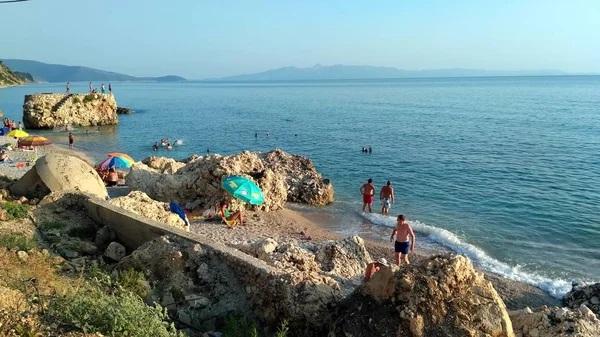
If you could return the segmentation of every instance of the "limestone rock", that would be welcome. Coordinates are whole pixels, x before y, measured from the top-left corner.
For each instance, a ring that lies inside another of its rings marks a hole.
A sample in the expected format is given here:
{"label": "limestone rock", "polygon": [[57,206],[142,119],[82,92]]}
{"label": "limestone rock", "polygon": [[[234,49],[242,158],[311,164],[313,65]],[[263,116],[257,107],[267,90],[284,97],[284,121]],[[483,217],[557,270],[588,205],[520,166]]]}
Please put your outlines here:
{"label": "limestone rock", "polygon": [[566,308],[544,306],[534,311],[530,310],[524,310],[514,311],[509,313],[513,328],[516,335],[526,337],[532,336],[545,337],[561,337],[566,336],[587,337],[600,336],[600,322],[592,312],[587,313],[588,308],[582,308],[582,310],[569,310]]}
{"label": "limestone rock", "polygon": [[27,129],[50,129],[58,126],[67,125],[88,126],[109,125],[118,124],[117,107],[113,94],[76,94],[72,95],[60,94],[36,94],[25,96],[23,108],[23,123]]}
{"label": "limestone rock", "polygon": [[126,255],[126,250],[124,246],[117,242],[111,242],[104,253],[104,256],[116,262],[118,262],[122,260]]}
{"label": "limestone rock", "polygon": [[4,208],[0,208],[0,221],[6,221],[10,220],[10,217],[7,212]]}
{"label": "limestone rock", "polygon": [[590,284],[592,285],[582,286],[574,285],[573,289],[563,297],[563,305],[573,309],[577,309],[583,304],[590,308],[596,315],[600,315],[600,283]]}
{"label": "limestone rock", "polygon": [[96,246],[100,247],[102,248],[107,246],[108,244],[116,239],[116,235],[108,226],[104,226],[98,230],[96,234],[95,241]]}
{"label": "limestone rock", "polygon": [[104,199],[108,196],[106,188],[102,180],[94,169],[89,165],[77,157],[56,153],[50,153],[37,160],[35,166],[19,180],[10,187],[13,194],[34,198],[44,198],[49,192],[70,191],[74,191],[92,194]]}
{"label": "limestone rock", "polygon": [[510,319],[503,302],[489,282],[484,279],[483,275],[475,271],[470,260],[466,257],[448,254],[429,258],[394,272],[391,268],[384,268],[374,274],[371,280],[358,289],[339,305],[329,332],[329,337],[356,336],[395,336],[399,337],[454,336],[483,336],[510,337],[514,336]]}
{"label": "limestone rock", "polygon": [[233,209],[249,206],[232,199],[221,187],[222,180],[229,175],[238,175],[246,177],[255,182],[264,193],[264,204],[253,208],[267,211],[281,209],[286,201],[302,202],[317,205],[323,205],[333,201],[333,188],[330,182],[318,173],[308,158],[288,154],[280,150],[275,150],[265,154],[245,151],[231,156],[210,155],[201,157],[190,157],[181,163],[175,162],[171,159],[151,157],[133,166],[127,178],[128,185],[147,194],[154,199],[162,201],[174,200],[183,205],[192,204],[206,206],[213,206],[223,199],[231,200]]}
{"label": "limestone rock", "polygon": [[117,107],[116,113],[119,114],[131,114],[133,111],[130,109],[122,107]]}
{"label": "limestone rock", "polygon": [[170,211],[169,204],[153,200],[143,192],[137,191],[132,191],[126,196],[110,199],[109,203],[150,219],[175,227],[183,229],[186,228],[185,223],[179,216],[171,212]]}
{"label": "limestone rock", "polygon": [[276,250],[278,245],[277,242],[270,238],[265,238],[267,239],[260,240],[254,243],[253,246],[254,253],[258,258],[263,260],[267,259],[268,255]]}
{"label": "limestone rock", "polygon": [[370,256],[364,245],[364,241],[359,236],[353,236],[340,241],[333,241],[322,243],[317,247],[316,256],[316,260],[322,265],[322,269],[329,272],[347,278],[351,278],[363,274],[368,263],[372,261]]}

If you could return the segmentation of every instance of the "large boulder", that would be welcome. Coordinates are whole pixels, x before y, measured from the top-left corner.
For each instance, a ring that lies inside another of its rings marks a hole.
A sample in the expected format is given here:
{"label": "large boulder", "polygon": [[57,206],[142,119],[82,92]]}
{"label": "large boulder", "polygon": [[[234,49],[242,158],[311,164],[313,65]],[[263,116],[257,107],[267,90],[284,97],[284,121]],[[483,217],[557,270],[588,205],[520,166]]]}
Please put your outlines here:
{"label": "large boulder", "polygon": [[600,283],[597,283],[585,286],[574,285],[572,290],[563,297],[563,305],[575,309],[579,308],[581,305],[585,305],[591,309],[596,315],[600,315]]}
{"label": "large boulder", "polygon": [[364,245],[363,239],[357,236],[353,236],[342,240],[325,242],[317,246],[315,257],[316,261],[320,263],[323,270],[338,276],[348,278],[352,278],[363,274],[368,263],[372,261],[370,256]]}
{"label": "large boulder", "polygon": [[11,191],[14,195],[21,196],[25,196],[31,199],[36,198],[41,199],[51,192],[60,192],[73,191],[91,194],[103,198],[107,198],[108,194],[104,183],[95,170],[88,164],[82,160],[76,157],[58,153],[50,153],[37,160],[35,166],[18,181],[11,186]]}
{"label": "large boulder", "polygon": [[544,306],[535,310],[527,308],[509,313],[516,336],[531,337],[595,337],[600,336],[600,321],[584,304],[579,308],[574,310],[570,310],[566,308]]}
{"label": "large boulder", "polygon": [[150,219],[175,227],[182,229],[186,228],[185,222],[176,214],[171,212],[168,203],[156,201],[152,199],[144,193],[140,191],[132,191],[126,196],[110,199],[109,203]]}
{"label": "large boulder", "polygon": [[[215,155],[201,156],[193,156],[180,163],[169,159],[152,157],[134,165],[127,179],[128,185],[147,194],[154,199],[162,201],[174,200],[183,205],[213,206],[223,199],[231,199],[221,187],[224,178],[231,175],[244,176],[258,184],[264,195],[264,205],[252,206],[261,210],[280,210],[286,201],[302,202],[317,205],[323,205],[333,201],[333,188],[330,181],[321,177],[308,158],[288,154],[280,150],[275,150],[266,154],[245,151],[238,154],[226,156]],[[241,202],[231,200],[234,208],[249,207]]]}
{"label": "large boulder", "polygon": [[90,126],[118,124],[117,106],[113,95],[109,94],[75,94],[71,95],[61,94],[35,94],[25,96],[23,108],[23,122],[26,128],[31,129],[48,129],[64,125]]}
{"label": "large boulder", "polygon": [[454,255],[445,255],[432,257],[394,272],[389,268],[384,268],[377,272],[370,280],[342,302],[337,310],[329,332],[330,337],[350,336],[443,337],[483,336],[508,337],[514,336],[511,323],[505,305],[490,283],[486,281],[481,273],[475,271],[471,262],[467,257]]}

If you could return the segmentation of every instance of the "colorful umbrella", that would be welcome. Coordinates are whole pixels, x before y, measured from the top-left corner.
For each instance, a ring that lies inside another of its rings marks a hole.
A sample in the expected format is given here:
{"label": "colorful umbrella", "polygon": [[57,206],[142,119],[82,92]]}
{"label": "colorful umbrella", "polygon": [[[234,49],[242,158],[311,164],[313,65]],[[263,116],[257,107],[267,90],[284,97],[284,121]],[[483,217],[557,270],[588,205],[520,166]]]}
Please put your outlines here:
{"label": "colorful umbrella", "polygon": [[245,177],[235,176],[230,176],[225,178],[222,184],[223,188],[234,197],[243,201],[254,205],[258,205],[262,204],[264,200],[264,196],[262,192],[258,186],[253,182]]}
{"label": "colorful umbrella", "polygon": [[40,136],[28,136],[24,138],[19,142],[19,145],[24,146],[40,146],[52,144],[52,142],[48,139],[44,137]]}
{"label": "colorful umbrella", "polygon": [[11,131],[5,136],[10,137],[21,138],[29,136],[29,134],[21,130],[16,129]]}
{"label": "colorful umbrella", "polygon": [[122,153],[110,153],[109,152],[108,157],[120,157],[129,161],[133,164],[136,161],[133,158],[126,154]]}
{"label": "colorful umbrella", "polygon": [[121,157],[109,157],[103,161],[98,164],[99,169],[120,168],[127,168],[131,167],[133,163]]}

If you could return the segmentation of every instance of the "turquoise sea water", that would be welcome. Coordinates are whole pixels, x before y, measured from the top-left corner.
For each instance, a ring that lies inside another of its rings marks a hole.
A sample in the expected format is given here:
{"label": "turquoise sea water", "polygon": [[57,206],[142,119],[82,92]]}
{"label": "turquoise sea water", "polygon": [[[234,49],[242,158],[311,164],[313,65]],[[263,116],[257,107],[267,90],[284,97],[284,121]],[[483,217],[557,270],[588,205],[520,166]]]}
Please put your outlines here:
{"label": "turquoise sea water", "polygon": [[[310,157],[321,172],[332,180],[336,190],[336,203],[318,211],[336,215],[331,229],[348,234],[372,231],[374,236],[386,238],[395,218],[378,215],[360,215],[359,186],[371,176],[379,188],[389,179],[393,181],[398,201],[391,213],[408,215],[422,243],[442,246],[468,255],[483,268],[541,287],[558,296],[569,290],[572,279],[600,282],[600,77],[557,77],[376,80],[279,83],[113,83],[118,104],[135,110],[134,114],[121,117],[119,126],[91,130],[87,136],[84,129],[75,130],[76,145],[100,158],[108,151],[124,151],[138,159],[153,155],[182,158],[193,153],[202,154],[209,148],[214,152],[226,154],[247,150],[268,151],[276,147]],[[0,90],[0,107],[8,117],[20,120],[23,97],[26,93],[64,91],[64,84],[41,84]],[[158,154],[151,151],[152,144],[162,138],[183,139],[184,145],[170,152],[161,149]],[[66,133],[47,131],[42,133],[59,142],[66,143]],[[87,90],[88,83],[71,83],[72,92]],[[361,146],[373,146],[373,154],[360,153]]]}

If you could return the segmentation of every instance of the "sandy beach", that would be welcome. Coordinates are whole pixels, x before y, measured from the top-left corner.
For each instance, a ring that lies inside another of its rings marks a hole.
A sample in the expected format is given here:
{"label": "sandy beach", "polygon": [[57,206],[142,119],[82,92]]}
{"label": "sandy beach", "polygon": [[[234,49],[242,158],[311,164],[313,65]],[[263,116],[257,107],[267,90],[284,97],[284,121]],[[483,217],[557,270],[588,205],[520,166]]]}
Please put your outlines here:
{"label": "sandy beach", "polygon": [[[17,143],[16,139],[12,137],[0,136],[0,145],[3,146],[10,143],[13,149],[6,152],[11,160],[0,164],[0,176],[4,176],[13,179],[17,179],[24,175],[30,168],[37,158],[41,157],[48,153],[62,153],[78,157],[93,166],[94,162],[83,152],[76,149],[71,150],[66,147],[54,144],[43,146],[39,146],[32,150],[27,151],[15,149]],[[26,165],[22,167],[19,167],[21,162]]]}
{"label": "sandy beach", "polygon": [[[232,247],[243,245],[261,238],[271,238],[280,243],[297,243],[308,240],[309,235],[314,242],[343,239],[344,237],[325,229],[318,224],[310,220],[299,211],[287,209],[271,212],[245,212],[245,219],[246,225],[231,229],[218,221],[206,222],[201,220],[192,222],[191,231],[205,236]],[[544,305],[558,305],[559,300],[538,288],[489,273],[484,272],[486,278],[492,283],[509,310],[521,309],[527,307],[538,307]],[[394,261],[393,247],[390,243],[372,240],[365,240],[365,246],[373,258],[385,257],[389,262]],[[417,261],[430,255],[418,252],[418,244],[416,252],[411,255],[411,261]],[[307,236],[301,235],[302,230],[306,232]]]}

